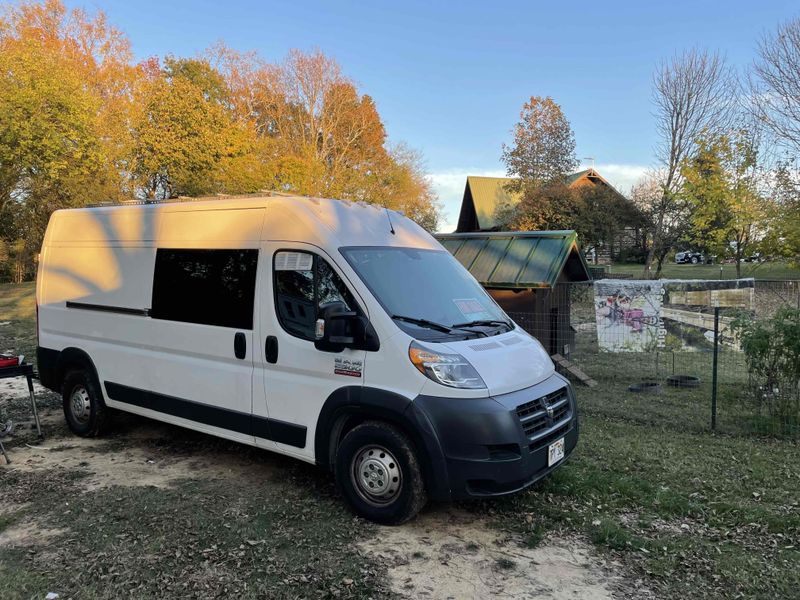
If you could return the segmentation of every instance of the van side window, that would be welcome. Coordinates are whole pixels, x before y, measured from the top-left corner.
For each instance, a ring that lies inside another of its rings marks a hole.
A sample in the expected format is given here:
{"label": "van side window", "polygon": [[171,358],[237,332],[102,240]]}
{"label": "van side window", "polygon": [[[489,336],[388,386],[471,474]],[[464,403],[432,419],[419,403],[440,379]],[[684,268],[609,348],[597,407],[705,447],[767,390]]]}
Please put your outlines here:
{"label": "van side window", "polygon": [[252,330],[258,251],[254,249],[209,250],[201,249],[158,249],[156,255],[151,309],[150,314],[151,318],[234,328]]}
{"label": "van side window", "polygon": [[343,281],[324,259],[311,253],[291,251],[280,251],[275,254],[274,264],[275,296],[277,313],[282,326],[289,333],[300,338],[313,341],[315,337],[315,323],[325,309],[335,303],[341,303],[341,310],[360,312],[357,304]]}

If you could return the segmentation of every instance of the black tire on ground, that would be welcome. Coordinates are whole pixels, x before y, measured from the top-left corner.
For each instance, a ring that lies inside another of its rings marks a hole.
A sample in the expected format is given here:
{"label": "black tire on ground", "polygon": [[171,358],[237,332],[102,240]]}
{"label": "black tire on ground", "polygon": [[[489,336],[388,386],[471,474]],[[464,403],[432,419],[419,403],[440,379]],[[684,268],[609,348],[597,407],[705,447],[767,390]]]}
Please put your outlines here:
{"label": "black tire on ground", "polygon": [[409,439],[395,427],[380,421],[367,421],[355,427],[344,436],[337,449],[335,463],[335,477],[338,488],[356,514],[372,521],[388,525],[399,525],[413,518],[426,505],[427,499],[422,472],[414,449]]}
{"label": "black tire on ground", "polygon": [[78,368],[68,371],[64,379],[62,390],[63,408],[67,425],[75,434],[85,437],[95,437],[101,434],[107,419],[108,410],[104,402],[102,394],[93,376],[86,370]]}

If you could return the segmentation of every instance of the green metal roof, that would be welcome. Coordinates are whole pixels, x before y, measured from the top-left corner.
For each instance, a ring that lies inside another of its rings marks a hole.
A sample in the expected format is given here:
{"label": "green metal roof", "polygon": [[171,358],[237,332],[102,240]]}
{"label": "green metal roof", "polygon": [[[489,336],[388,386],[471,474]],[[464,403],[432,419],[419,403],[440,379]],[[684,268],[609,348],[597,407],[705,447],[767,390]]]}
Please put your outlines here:
{"label": "green metal roof", "polygon": [[[468,191],[470,193],[480,230],[489,230],[496,226],[494,217],[496,209],[499,205],[506,203],[514,205],[520,201],[522,194],[508,191],[508,185],[515,179],[498,177],[468,176],[466,185],[464,202]],[[587,176],[601,181],[611,188],[610,184],[592,169],[586,169],[567,176],[565,183],[570,186]]]}
{"label": "green metal roof", "polygon": [[436,239],[461,262],[484,287],[493,288],[520,289],[553,287],[564,270],[569,281],[587,281],[591,279],[586,262],[579,250],[576,233],[572,231],[538,231],[534,232],[504,232],[437,234]]}

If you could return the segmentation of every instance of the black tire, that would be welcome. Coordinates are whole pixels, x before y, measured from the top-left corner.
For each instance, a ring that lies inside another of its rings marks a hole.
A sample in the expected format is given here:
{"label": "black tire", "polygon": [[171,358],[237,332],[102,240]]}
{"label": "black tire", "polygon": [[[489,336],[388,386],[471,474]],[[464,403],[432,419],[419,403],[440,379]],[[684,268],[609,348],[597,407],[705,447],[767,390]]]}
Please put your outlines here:
{"label": "black tire", "polygon": [[[389,525],[399,525],[413,518],[426,505],[427,499],[422,472],[414,449],[409,439],[394,426],[379,421],[367,421],[355,427],[344,436],[337,449],[335,463],[335,478],[340,491],[356,514],[374,522]],[[383,496],[367,490],[366,483],[378,486],[377,491],[386,490]],[[367,473],[375,477],[375,481],[368,481]]]}
{"label": "black tire", "polygon": [[[66,421],[71,431],[78,435],[85,437],[95,437],[101,434],[107,419],[108,410],[99,387],[94,378],[88,371],[79,368],[68,371],[64,379],[62,390],[63,409]],[[82,410],[79,408],[83,399]]]}
{"label": "black tire", "polygon": [[696,257],[692,257],[691,260],[691,264],[697,264],[699,263],[699,259]]}

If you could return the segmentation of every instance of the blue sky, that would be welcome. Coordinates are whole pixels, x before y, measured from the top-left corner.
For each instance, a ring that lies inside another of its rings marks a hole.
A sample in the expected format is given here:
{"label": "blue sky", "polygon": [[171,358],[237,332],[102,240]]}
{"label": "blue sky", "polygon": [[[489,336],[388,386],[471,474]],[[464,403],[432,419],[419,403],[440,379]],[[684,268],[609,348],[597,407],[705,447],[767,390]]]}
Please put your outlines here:
{"label": "blue sky", "polygon": [[652,162],[655,139],[650,100],[651,73],[659,60],[692,45],[720,50],[734,66],[745,68],[752,60],[758,38],[784,20],[800,16],[799,2],[774,0],[710,2],[695,1],[579,2],[320,2],[309,0],[290,2],[109,0],[102,2],[67,2],[107,13],[109,20],[129,34],[137,58],[169,54],[192,56],[220,39],[238,50],[255,50],[268,60],[280,60],[289,48],[320,49],[336,58],[364,92],[375,99],[391,140],[406,142],[421,151],[446,212],[442,230],[450,230],[456,221],[466,174],[504,174],[499,155],[524,101],[532,95],[550,95],[561,104],[575,131],[578,157],[595,157],[597,168],[624,192]]}

